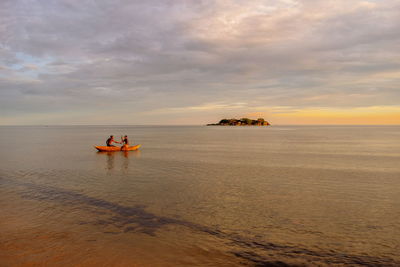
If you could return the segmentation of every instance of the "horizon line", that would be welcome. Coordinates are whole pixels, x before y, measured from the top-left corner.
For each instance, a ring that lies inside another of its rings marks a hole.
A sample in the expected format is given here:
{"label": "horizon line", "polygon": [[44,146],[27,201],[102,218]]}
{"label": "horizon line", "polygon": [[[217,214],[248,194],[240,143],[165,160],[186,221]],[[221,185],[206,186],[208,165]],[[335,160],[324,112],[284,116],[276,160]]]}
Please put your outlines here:
{"label": "horizon line", "polygon": [[[36,126],[39,127],[62,126],[108,126],[112,127],[117,126],[220,126],[222,125],[218,125],[196,124],[16,124],[12,125],[0,125],[0,127],[19,127],[17,126],[25,127],[27,126],[32,127]],[[400,126],[400,124],[273,124],[266,126],[262,127],[284,126]],[[221,127],[247,127],[245,126],[223,126]],[[263,126],[256,126],[261,127]]]}

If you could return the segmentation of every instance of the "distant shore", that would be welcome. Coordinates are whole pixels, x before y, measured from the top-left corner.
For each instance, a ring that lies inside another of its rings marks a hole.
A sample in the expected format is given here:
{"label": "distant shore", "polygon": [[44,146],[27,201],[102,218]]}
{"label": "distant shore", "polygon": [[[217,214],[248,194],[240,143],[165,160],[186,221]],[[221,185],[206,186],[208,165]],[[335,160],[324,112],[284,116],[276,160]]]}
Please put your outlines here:
{"label": "distant shore", "polygon": [[270,126],[271,124],[267,121],[262,118],[258,118],[257,120],[253,120],[248,118],[243,118],[241,119],[223,119],[216,123],[207,124],[207,126]]}

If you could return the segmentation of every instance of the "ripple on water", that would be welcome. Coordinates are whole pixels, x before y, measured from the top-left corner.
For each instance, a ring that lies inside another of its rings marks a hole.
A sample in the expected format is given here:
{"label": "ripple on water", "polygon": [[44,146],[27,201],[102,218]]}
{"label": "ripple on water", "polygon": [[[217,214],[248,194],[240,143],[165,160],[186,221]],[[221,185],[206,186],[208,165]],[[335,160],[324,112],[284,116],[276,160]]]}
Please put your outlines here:
{"label": "ripple on water", "polygon": [[[268,242],[255,237],[243,236],[237,233],[230,233],[217,228],[203,225],[184,220],[160,216],[147,211],[145,206],[126,206],[65,189],[28,182],[24,182],[1,178],[2,184],[11,187],[25,188],[19,192],[22,198],[42,202],[68,207],[68,210],[76,212],[76,217],[88,218],[87,213],[92,214],[92,219],[87,221],[83,220],[75,223],[79,225],[91,225],[104,229],[103,234],[124,235],[131,233],[138,233],[156,237],[158,232],[162,232],[167,226],[174,226],[183,231],[195,232],[221,240],[225,245],[224,249],[234,256],[251,262],[256,265],[271,266],[291,266],[296,264],[301,265],[309,263],[325,265],[336,264],[376,266],[396,266],[400,263],[385,257],[374,257],[366,255],[354,255],[332,250],[313,250],[292,245],[285,245],[277,243]],[[50,214],[45,214],[47,219]]]}

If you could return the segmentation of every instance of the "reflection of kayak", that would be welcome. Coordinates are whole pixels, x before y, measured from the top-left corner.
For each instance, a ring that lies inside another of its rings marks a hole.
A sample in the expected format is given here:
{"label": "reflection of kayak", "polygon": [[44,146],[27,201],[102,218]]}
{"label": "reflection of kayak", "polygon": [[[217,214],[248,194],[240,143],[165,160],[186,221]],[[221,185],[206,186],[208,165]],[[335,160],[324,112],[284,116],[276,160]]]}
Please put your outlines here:
{"label": "reflection of kayak", "polygon": [[99,151],[133,151],[139,149],[139,148],[141,145],[140,144],[138,145],[126,147],[125,146],[121,148],[122,147],[116,147],[100,146],[95,146],[95,148]]}

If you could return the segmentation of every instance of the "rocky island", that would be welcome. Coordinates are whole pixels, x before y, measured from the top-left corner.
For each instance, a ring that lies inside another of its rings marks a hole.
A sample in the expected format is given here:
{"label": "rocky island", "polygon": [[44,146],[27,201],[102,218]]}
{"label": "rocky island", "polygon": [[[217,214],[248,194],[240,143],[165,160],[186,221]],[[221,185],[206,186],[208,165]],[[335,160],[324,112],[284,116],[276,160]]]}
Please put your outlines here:
{"label": "rocky island", "polygon": [[271,124],[262,118],[258,118],[257,120],[253,120],[248,118],[242,118],[240,119],[223,119],[218,122],[219,123],[211,124],[207,124],[207,126],[268,126]]}

